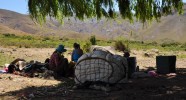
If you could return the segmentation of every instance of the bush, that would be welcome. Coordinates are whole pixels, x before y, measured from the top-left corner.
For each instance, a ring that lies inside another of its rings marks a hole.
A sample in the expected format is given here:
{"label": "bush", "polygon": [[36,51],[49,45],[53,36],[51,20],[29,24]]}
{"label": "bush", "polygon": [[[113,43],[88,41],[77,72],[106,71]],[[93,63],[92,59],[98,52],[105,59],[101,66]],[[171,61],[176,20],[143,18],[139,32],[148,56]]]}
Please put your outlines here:
{"label": "bush", "polygon": [[8,37],[16,37],[16,35],[14,34],[6,33],[4,34],[3,35],[3,36]]}
{"label": "bush", "polygon": [[165,42],[160,45],[163,47],[168,47],[175,46],[179,46],[181,44],[177,42]]}
{"label": "bush", "polygon": [[95,36],[91,36],[90,38],[90,42],[92,45],[96,45],[96,37]]}
{"label": "bush", "polygon": [[22,36],[21,39],[25,39],[30,40],[35,39],[31,36]]}
{"label": "bush", "polygon": [[130,51],[129,50],[124,44],[122,41],[116,41],[114,45],[115,50],[122,51],[122,52],[126,51]]}
{"label": "bush", "polygon": [[186,43],[185,43],[181,45],[181,48],[186,48]]}
{"label": "bush", "polygon": [[82,47],[83,51],[86,52],[90,52],[91,44],[88,42],[86,42]]}
{"label": "bush", "polygon": [[70,39],[66,37],[64,37],[59,40],[65,41],[69,41]]}
{"label": "bush", "polygon": [[148,43],[148,45],[157,46],[158,44],[158,43],[154,41],[150,43]]}
{"label": "bush", "polygon": [[46,41],[51,39],[48,37],[44,37],[42,41]]}

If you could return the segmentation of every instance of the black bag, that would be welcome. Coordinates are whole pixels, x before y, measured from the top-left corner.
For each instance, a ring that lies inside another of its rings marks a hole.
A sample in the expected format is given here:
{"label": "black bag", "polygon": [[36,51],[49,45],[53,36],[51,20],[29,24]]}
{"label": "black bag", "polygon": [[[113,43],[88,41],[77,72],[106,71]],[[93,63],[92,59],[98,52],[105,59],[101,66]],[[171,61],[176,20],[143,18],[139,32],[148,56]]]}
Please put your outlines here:
{"label": "black bag", "polygon": [[8,73],[12,73],[16,71],[20,71],[20,69],[16,66],[12,64],[11,63],[8,67]]}

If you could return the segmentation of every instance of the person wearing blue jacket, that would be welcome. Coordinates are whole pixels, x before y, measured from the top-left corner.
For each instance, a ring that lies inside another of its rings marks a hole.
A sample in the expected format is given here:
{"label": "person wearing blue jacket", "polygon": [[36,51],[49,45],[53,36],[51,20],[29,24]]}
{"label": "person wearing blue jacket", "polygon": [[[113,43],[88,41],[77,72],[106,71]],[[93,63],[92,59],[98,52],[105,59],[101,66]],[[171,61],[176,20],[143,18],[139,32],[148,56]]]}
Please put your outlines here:
{"label": "person wearing blue jacket", "polygon": [[75,64],[78,60],[83,54],[83,50],[81,49],[79,44],[78,43],[74,43],[73,48],[74,46],[74,49],[71,56],[71,60],[75,62]]}

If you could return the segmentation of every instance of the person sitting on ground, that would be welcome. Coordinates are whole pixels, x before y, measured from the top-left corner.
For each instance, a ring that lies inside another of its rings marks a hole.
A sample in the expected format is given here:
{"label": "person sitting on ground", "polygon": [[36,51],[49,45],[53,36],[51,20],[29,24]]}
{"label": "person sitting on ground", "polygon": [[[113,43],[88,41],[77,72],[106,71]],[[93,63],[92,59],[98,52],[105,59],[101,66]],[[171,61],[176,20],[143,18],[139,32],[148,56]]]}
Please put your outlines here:
{"label": "person sitting on ground", "polygon": [[67,73],[68,69],[68,59],[67,58],[63,58],[65,57],[61,54],[67,51],[64,47],[63,45],[59,45],[55,51],[53,53],[50,58],[49,63],[49,70],[50,70],[54,71],[55,75],[56,75],[60,77],[66,77],[66,76],[68,72]]}
{"label": "person sitting on ground", "polygon": [[74,49],[71,56],[71,60],[75,62],[75,64],[78,60],[83,54],[83,50],[81,49],[79,44],[75,43],[74,44]]}
{"label": "person sitting on ground", "polygon": [[74,67],[78,60],[83,54],[83,50],[81,49],[79,44],[75,43],[74,42],[73,48],[74,46],[74,49],[71,56],[71,62],[69,64],[69,75],[70,77],[74,77],[75,72],[75,68]]}

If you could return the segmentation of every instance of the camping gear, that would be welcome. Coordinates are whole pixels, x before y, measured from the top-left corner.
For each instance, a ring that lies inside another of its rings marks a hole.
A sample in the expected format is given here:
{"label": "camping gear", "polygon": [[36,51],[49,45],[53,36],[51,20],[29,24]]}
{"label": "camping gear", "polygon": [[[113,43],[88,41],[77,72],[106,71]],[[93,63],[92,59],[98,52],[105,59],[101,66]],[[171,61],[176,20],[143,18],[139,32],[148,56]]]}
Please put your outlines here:
{"label": "camping gear", "polygon": [[176,71],[176,56],[156,56],[156,62],[157,72],[161,74],[175,73]]}
{"label": "camping gear", "polygon": [[47,64],[43,63],[35,63],[33,64],[29,64],[24,67],[23,70],[25,73],[32,71],[37,71],[35,70],[42,72],[43,72],[43,68],[47,68],[46,67]]}
{"label": "camping gear", "polygon": [[152,77],[157,77],[159,75],[154,71],[148,71],[148,75]]}
{"label": "camping gear", "polygon": [[20,69],[18,70],[22,70],[26,65],[26,61],[18,61],[18,63],[17,61],[15,65]]}
{"label": "camping gear", "polygon": [[127,58],[128,66],[128,78],[131,78],[133,72],[134,73],[136,70],[136,57],[129,57]]}
{"label": "camping gear", "polygon": [[8,71],[8,66],[11,64],[6,64],[4,65],[4,69],[7,73]]}
{"label": "camping gear", "polygon": [[[76,84],[82,84],[88,81],[89,82],[95,83],[97,82],[101,82],[110,84],[114,84],[120,82],[122,79],[122,82],[126,82],[128,79],[128,66],[126,58],[123,57],[118,55],[114,55],[107,51],[99,49],[94,49],[94,51],[90,53],[85,54],[80,57],[76,65],[75,66],[75,80]],[[126,81],[123,81],[124,80]]]}
{"label": "camping gear", "polygon": [[135,72],[131,74],[133,75],[130,77],[135,79],[138,78],[143,78],[150,77],[148,73],[142,72]]}
{"label": "camping gear", "polygon": [[4,70],[0,70],[0,73],[6,73],[8,71]]}

